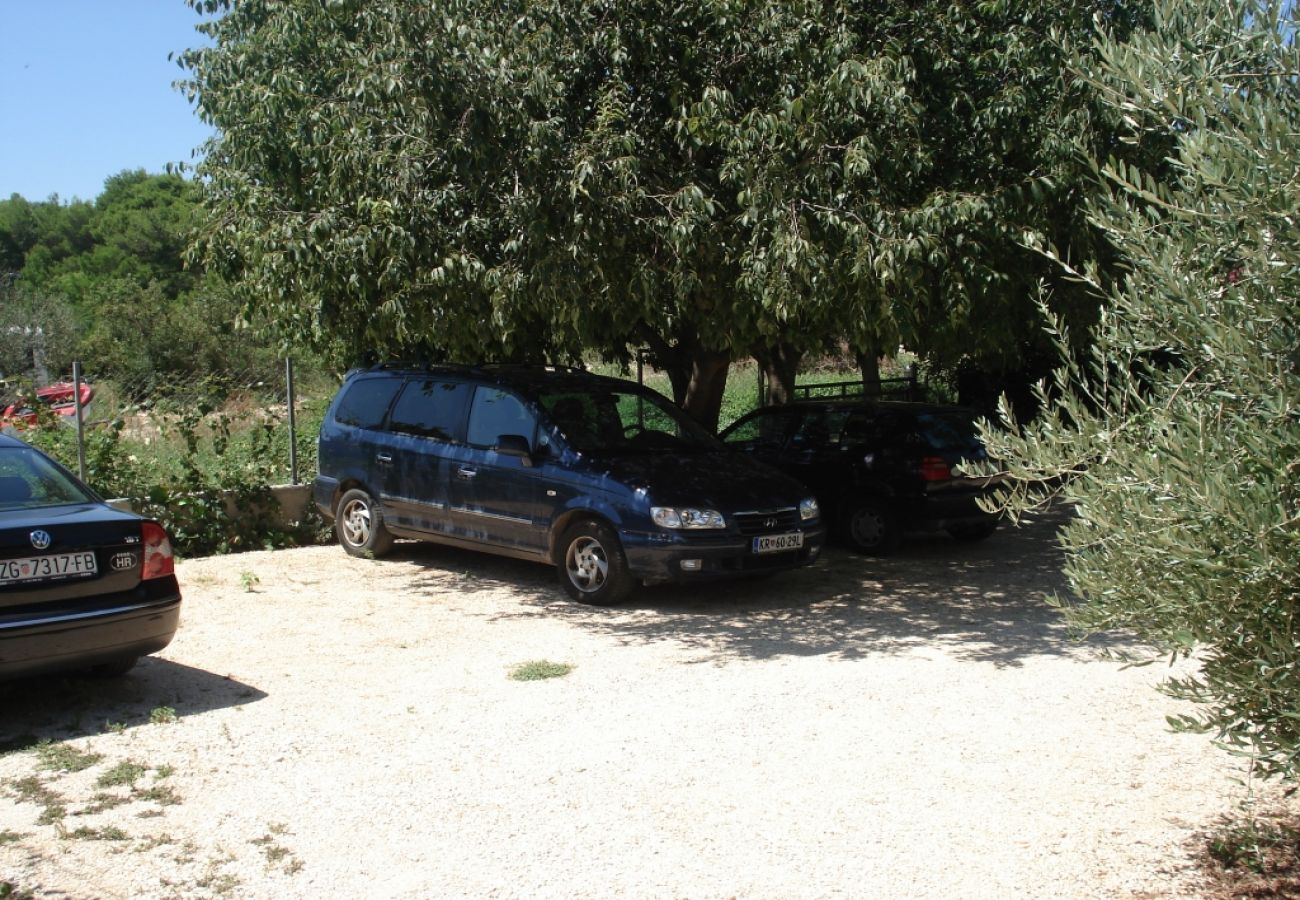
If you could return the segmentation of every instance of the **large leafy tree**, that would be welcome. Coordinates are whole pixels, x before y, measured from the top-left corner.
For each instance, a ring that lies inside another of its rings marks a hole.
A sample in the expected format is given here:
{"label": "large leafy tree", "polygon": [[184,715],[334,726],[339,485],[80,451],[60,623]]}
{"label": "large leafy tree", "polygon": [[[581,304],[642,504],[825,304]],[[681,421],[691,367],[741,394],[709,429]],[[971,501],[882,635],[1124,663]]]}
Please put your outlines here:
{"label": "large leafy tree", "polygon": [[1025,229],[1070,236],[1090,255],[1067,147],[1094,127],[1077,91],[1061,78],[1060,58],[1097,13],[1120,25],[1120,3],[984,4],[637,0],[419,3],[407,0],[310,4],[192,0],[197,9],[224,14],[203,26],[215,44],[184,55],[198,109],[219,129],[203,165],[212,215],[198,252],[289,337],[351,354],[572,358],[590,348],[616,358],[644,345],[672,376],[677,398],[704,422],[715,422],[729,360],[753,353],[786,383],[803,352],[845,339],[869,357],[904,340],[922,351],[1006,353],[1035,332],[1028,285],[1049,269],[1018,240]]}
{"label": "large leafy tree", "polygon": [[1300,773],[1300,327],[1300,185],[1295,178],[1300,151],[1300,61],[1291,9],[1243,0],[1213,4],[1160,0],[1154,26],[1126,43],[1100,39],[1101,68],[1084,73],[1127,124],[1127,142],[1164,142],[1173,147],[1164,171],[1156,173],[1112,160],[1097,166],[1106,190],[1092,206],[1092,217],[1126,257],[1126,276],[1109,288],[1089,269],[1061,265],[1105,298],[1091,358],[1062,370],[1044,398],[1049,412],[1033,424],[987,435],[994,454],[1010,461],[1019,486],[1010,500],[1021,511],[1058,492],[1076,505],[1077,516],[1064,532],[1069,578],[1081,601],[1068,614],[1084,630],[1127,628],[1172,654],[1198,652],[1199,672],[1166,685],[1173,694],[1202,704],[1200,713],[1178,724],[1215,731],[1229,746],[1257,756],[1264,770],[1293,777]]}

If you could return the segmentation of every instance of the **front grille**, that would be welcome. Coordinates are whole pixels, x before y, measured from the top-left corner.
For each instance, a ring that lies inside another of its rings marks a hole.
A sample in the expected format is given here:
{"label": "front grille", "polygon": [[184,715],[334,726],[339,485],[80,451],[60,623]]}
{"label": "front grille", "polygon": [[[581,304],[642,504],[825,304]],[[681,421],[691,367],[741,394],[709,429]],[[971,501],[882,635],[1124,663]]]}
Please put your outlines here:
{"label": "front grille", "polygon": [[785,508],[777,510],[736,513],[732,517],[742,535],[749,536],[787,532],[798,527],[801,523],[800,515],[797,508]]}

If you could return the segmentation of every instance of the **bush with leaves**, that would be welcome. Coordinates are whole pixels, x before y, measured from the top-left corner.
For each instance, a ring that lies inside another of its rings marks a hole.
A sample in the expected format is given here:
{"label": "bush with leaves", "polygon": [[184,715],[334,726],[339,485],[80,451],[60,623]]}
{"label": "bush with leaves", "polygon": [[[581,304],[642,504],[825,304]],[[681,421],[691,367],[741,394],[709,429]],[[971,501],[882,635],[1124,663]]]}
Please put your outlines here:
{"label": "bush with leaves", "polygon": [[1117,164],[1097,164],[1103,191],[1091,212],[1130,265],[1125,280],[1107,293],[1090,270],[1074,273],[1107,296],[1092,356],[1057,373],[1054,385],[1040,387],[1047,413],[1032,424],[1019,426],[1003,408],[1011,432],[985,431],[994,457],[1018,461],[1009,467],[1017,485],[1009,498],[1013,511],[1024,512],[1054,493],[1072,501],[1078,514],[1064,532],[1068,578],[1079,599],[1067,615],[1082,630],[1129,629],[1171,656],[1194,654],[1202,662],[1195,674],[1166,681],[1167,692],[1198,703],[1196,715],[1171,720],[1174,727],[1214,732],[1228,748],[1256,758],[1259,772],[1293,778],[1300,774],[1300,311],[1300,181],[1296,177],[1300,148],[1300,53],[1294,43],[1294,9],[1233,0],[1219,4],[1161,0],[1154,29],[1122,44],[1099,38],[1100,70],[1079,73],[1093,82],[1129,125],[1131,141],[1172,138],[1175,146],[1166,178]]}
{"label": "bush with leaves", "polygon": [[[311,507],[302,521],[287,528],[279,522],[278,507],[269,486],[285,481],[287,449],[282,420],[265,416],[250,425],[202,406],[165,420],[164,439],[147,445],[124,438],[121,420],[85,430],[86,480],[101,496],[126,498],[137,512],[160,520],[167,528],[177,551],[186,555],[225,553],[322,541],[322,521]],[[78,463],[76,432],[41,407],[37,425],[22,432],[21,437],[76,471]]]}

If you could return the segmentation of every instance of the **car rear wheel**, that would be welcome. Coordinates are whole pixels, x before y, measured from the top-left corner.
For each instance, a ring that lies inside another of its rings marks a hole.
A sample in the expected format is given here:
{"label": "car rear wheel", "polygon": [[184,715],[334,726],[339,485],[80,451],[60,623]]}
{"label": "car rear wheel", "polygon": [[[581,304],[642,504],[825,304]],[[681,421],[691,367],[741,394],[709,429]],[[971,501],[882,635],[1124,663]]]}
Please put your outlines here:
{"label": "car rear wheel", "polygon": [[950,526],[946,529],[950,536],[955,539],[967,542],[975,542],[983,540],[991,536],[997,529],[997,522],[989,522],[985,523],[969,523]]}
{"label": "car rear wheel", "polygon": [[384,525],[382,512],[378,505],[368,493],[360,489],[353,489],[346,492],[341,499],[335,519],[335,529],[339,542],[348,553],[355,556],[376,557],[387,553],[393,545],[393,538]]}
{"label": "car rear wheel", "polygon": [[844,515],[842,531],[845,538],[854,549],[865,554],[880,555],[888,553],[896,549],[902,541],[902,532],[897,518],[884,502],[872,499],[853,501]]}
{"label": "car rear wheel", "polygon": [[583,520],[565,532],[561,544],[563,555],[558,568],[560,581],[571,598],[582,603],[604,606],[617,604],[628,596],[634,586],[620,542],[612,529],[597,520]]}

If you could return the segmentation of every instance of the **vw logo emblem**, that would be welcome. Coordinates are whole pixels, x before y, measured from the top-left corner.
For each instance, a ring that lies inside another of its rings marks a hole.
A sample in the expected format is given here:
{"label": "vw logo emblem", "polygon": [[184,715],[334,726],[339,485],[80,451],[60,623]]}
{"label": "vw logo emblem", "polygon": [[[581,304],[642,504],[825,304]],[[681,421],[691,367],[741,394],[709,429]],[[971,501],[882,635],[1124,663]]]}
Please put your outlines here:
{"label": "vw logo emblem", "polygon": [[30,540],[33,547],[38,550],[43,550],[48,548],[52,544],[52,539],[49,533],[43,530],[36,530],[30,533]]}
{"label": "vw logo emblem", "polygon": [[775,517],[769,517],[764,519],[763,524],[765,528],[770,529],[777,527],[779,520]]}

